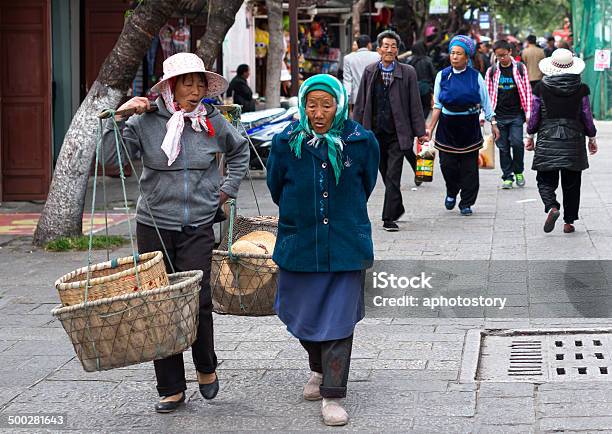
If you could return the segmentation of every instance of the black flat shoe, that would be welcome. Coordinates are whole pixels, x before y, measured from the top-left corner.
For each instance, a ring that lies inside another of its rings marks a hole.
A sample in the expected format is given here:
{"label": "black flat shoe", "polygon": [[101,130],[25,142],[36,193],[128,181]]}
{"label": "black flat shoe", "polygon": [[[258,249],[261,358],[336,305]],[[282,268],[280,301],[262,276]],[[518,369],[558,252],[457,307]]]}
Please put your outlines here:
{"label": "black flat shoe", "polygon": [[175,411],[179,406],[185,402],[185,394],[183,391],[182,397],[177,401],[172,401],[158,402],[155,406],[155,411],[159,413],[169,413]]}
{"label": "black flat shoe", "polygon": [[207,384],[199,384],[199,388],[200,392],[205,399],[209,400],[213,399],[217,396],[219,389],[219,380],[217,376],[215,380],[213,383]]}

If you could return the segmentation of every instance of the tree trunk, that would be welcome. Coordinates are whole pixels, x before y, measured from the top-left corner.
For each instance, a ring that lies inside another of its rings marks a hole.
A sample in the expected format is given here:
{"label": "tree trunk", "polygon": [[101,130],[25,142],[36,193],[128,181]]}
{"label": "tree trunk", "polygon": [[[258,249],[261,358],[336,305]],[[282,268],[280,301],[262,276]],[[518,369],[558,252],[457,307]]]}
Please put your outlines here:
{"label": "tree trunk", "polygon": [[243,0],[208,0],[208,15],[206,18],[206,29],[204,34],[199,41],[199,47],[195,52],[204,62],[207,69],[211,69],[219,53],[219,49],[227,33],[235,21],[235,17],[243,3]]}
{"label": "tree trunk", "polygon": [[424,34],[425,26],[429,19],[429,12],[430,0],[417,0],[415,7],[415,25],[416,23],[415,34],[416,40],[424,39]]}
{"label": "tree trunk", "polygon": [[406,49],[412,45],[412,33],[414,17],[412,8],[409,1],[405,1],[397,2],[394,9],[394,22],[396,25],[396,30],[405,46]]}
{"label": "tree trunk", "polygon": [[127,20],[116,44],[104,63],[86,98],[77,111],[66,134],[56,166],[48,197],[36,229],[33,241],[35,245],[41,246],[53,239],[63,236],[76,236],[82,234],[82,214],[92,160],[95,154],[96,138],[98,134],[98,124],[97,113],[106,108],[116,107],[129,88],[153,37],[172,14],[176,2],[172,0],[147,0],[139,5]]}
{"label": "tree trunk", "polygon": [[266,96],[266,108],[276,108],[280,106],[280,74],[284,51],[284,47],[283,40],[284,36],[282,24],[282,0],[266,0],[266,4],[268,19],[269,42],[267,56],[265,98]]}
{"label": "tree trunk", "polygon": [[[352,9],[352,26],[353,36],[356,37],[361,34],[361,30],[360,26],[361,16],[365,8],[366,4],[366,0],[359,0],[353,4]],[[396,5],[397,8],[397,2]]]}

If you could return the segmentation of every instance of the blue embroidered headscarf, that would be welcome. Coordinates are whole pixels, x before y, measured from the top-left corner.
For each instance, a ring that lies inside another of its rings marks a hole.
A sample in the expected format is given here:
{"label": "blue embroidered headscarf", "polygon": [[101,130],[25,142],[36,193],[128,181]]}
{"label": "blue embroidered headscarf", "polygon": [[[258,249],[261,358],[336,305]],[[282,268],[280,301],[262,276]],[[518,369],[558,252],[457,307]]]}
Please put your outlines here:
{"label": "blue embroidered headscarf", "polygon": [[474,57],[476,50],[475,42],[470,37],[463,35],[457,35],[453,37],[449,45],[449,54],[454,46],[459,46],[464,49],[465,53],[467,54],[469,58]]}
{"label": "blue embroidered headscarf", "polygon": [[[298,99],[298,106],[300,117],[299,125],[293,131],[290,138],[289,145],[291,149],[297,158],[301,158],[301,152],[304,139],[308,139],[308,145],[316,146],[320,140],[325,140],[328,146],[328,157],[334,172],[336,184],[338,184],[342,167],[342,153],[344,144],[341,137],[344,124],[348,117],[348,102],[346,90],[340,81],[331,75],[325,74],[319,74],[311,77],[304,81],[299,90]],[[306,112],[306,97],[308,93],[316,90],[321,90],[326,92],[333,96],[337,104],[335,116],[330,130],[324,134],[318,134],[313,131],[310,125]]]}

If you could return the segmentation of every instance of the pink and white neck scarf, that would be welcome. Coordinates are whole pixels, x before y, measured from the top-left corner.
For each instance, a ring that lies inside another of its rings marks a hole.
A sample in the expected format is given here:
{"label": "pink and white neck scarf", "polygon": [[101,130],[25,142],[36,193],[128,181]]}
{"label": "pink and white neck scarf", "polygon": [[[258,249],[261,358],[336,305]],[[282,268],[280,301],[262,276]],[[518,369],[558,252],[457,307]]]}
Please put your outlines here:
{"label": "pink and white neck scarf", "polygon": [[169,83],[166,82],[161,85],[161,94],[167,109],[172,115],[166,125],[167,131],[162,143],[161,148],[168,158],[168,166],[171,166],[179,155],[181,148],[181,139],[185,124],[185,117],[191,119],[191,126],[195,132],[199,132],[206,131],[210,136],[214,136],[214,131],[210,122],[206,116],[207,112],[204,104],[200,102],[196,109],[188,113],[181,109],[174,101],[174,95]]}

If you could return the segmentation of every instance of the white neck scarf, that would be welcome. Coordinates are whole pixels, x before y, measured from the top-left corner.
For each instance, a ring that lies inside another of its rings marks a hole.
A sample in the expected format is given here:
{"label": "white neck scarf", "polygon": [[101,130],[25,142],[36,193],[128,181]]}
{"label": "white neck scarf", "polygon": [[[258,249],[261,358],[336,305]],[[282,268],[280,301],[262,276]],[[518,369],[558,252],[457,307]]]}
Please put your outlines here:
{"label": "white neck scarf", "polygon": [[168,166],[171,166],[179,155],[181,148],[181,139],[185,124],[184,117],[191,119],[191,127],[197,132],[205,131],[209,134],[209,128],[206,117],[207,112],[204,104],[200,102],[194,111],[188,113],[181,109],[177,110],[175,106],[173,93],[169,83],[166,82],[161,85],[161,94],[167,109],[172,115],[166,125],[167,131],[162,143],[161,148],[168,158]]}

